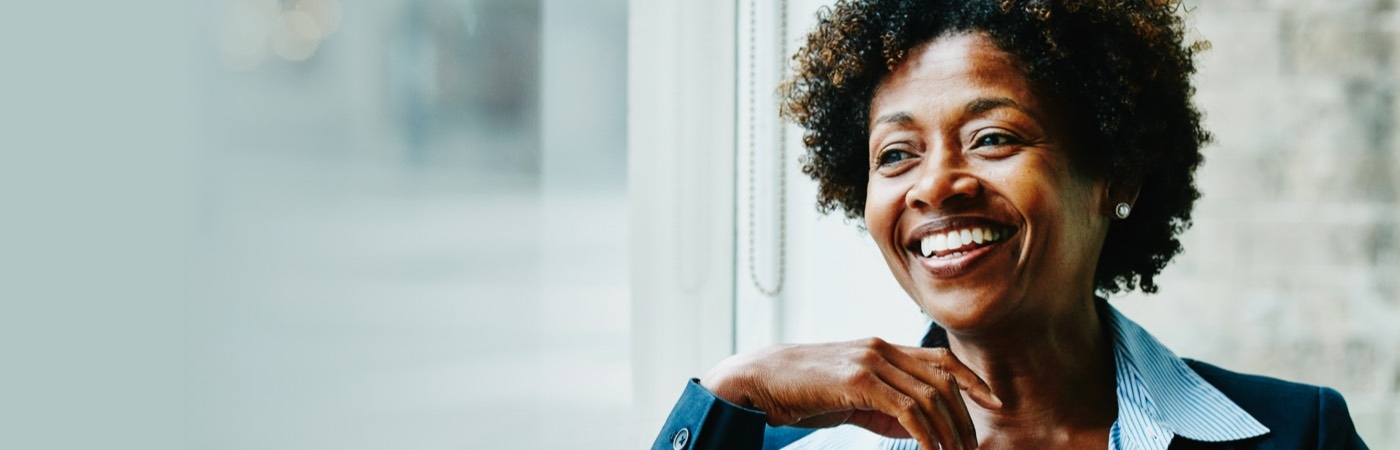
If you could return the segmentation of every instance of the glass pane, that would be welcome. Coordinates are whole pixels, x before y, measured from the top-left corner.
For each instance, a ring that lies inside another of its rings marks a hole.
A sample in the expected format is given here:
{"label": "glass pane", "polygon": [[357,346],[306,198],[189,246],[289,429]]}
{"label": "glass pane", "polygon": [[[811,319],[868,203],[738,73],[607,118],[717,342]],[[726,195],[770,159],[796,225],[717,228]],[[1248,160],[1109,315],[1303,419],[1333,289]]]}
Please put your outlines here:
{"label": "glass pane", "polygon": [[198,448],[260,449],[325,448],[617,448],[630,403],[626,217],[626,3],[617,1],[587,3],[531,0],[407,0],[380,2],[219,0],[209,8],[213,39],[200,65],[200,301],[197,307],[197,402]]}

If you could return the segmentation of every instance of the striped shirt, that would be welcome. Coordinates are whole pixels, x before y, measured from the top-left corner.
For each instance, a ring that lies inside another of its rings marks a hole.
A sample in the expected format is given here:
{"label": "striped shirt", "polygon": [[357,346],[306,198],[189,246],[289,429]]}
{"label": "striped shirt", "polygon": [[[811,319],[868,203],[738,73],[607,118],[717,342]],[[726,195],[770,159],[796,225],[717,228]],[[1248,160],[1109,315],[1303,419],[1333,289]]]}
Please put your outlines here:
{"label": "striped shirt", "polygon": [[[1165,450],[1176,435],[1198,441],[1215,442],[1238,440],[1266,434],[1269,430],[1193,371],[1178,357],[1137,324],[1124,316],[1105,301],[1099,299],[1100,307],[1108,310],[1114,350],[1118,415],[1110,430],[1107,448],[1111,450]],[[911,439],[886,438],[855,426],[847,425],[817,431],[782,448],[790,450],[843,449],[919,450],[917,442]]]}

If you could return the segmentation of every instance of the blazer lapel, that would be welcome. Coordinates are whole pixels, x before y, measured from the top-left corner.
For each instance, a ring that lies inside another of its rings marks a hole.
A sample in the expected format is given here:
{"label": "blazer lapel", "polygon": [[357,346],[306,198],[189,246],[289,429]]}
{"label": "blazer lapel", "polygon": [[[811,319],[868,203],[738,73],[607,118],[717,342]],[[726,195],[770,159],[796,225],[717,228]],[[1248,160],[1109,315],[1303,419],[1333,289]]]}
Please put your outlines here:
{"label": "blazer lapel", "polygon": [[1168,450],[1240,450],[1239,445],[1240,441],[1208,442],[1196,441],[1178,436],[1177,435],[1168,446]]}

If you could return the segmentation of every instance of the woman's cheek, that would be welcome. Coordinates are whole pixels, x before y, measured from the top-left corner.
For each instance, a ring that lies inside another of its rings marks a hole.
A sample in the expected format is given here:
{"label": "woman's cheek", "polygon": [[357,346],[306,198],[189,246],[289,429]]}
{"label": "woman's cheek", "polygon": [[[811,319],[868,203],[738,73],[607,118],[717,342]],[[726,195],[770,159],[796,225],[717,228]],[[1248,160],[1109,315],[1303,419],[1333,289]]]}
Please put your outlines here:
{"label": "woman's cheek", "polygon": [[898,188],[889,180],[873,180],[867,186],[867,195],[865,213],[867,229],[876,240],[882,251],[887,252],[897,250],[896,237],[896,226],[903,202]]}
{"label": "woman's cheek", "polygon": [[899,214],[903,197],[902,192],[893,180],[883,179],[868,184],[867,191],[866,213],[867,218],[876,217],[887,222],[890,218]]}

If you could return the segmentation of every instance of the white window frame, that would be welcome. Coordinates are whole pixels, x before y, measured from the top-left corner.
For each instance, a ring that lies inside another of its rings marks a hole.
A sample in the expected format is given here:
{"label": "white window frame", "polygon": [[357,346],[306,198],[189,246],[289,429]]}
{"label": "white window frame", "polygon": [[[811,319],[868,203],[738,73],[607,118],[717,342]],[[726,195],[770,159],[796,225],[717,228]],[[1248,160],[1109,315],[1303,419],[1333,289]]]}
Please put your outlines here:
{"label": "white window frame", "polygon": [[629,6],[629,65],[628,176],[631,213],[632,315],[634,428],[638,441],[649,444],[688,378],[696,377],[734,351],[734,307],[735,41],[735,4],[731,2],[699,2],[691,0],[635,0]]}

